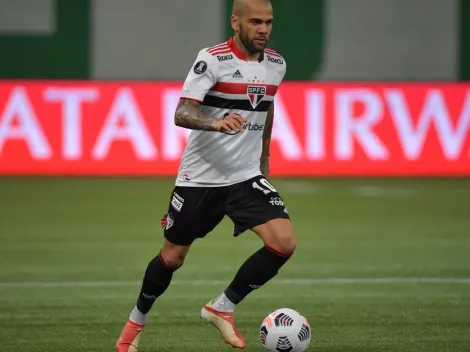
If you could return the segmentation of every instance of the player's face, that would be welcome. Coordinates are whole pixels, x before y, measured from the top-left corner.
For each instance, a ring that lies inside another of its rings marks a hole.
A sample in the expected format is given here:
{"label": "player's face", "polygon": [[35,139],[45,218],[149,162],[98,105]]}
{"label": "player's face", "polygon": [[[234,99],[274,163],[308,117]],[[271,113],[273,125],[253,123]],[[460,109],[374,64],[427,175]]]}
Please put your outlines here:
{"label": "player's face", "polygon": [[238,31],[240,40],[248,51],[252,53],[256,53],[263,52],[268,43],[272,29],[273,21],[273,13],[270,4],[260,5],[254,7],[250,7],[239,21]]}

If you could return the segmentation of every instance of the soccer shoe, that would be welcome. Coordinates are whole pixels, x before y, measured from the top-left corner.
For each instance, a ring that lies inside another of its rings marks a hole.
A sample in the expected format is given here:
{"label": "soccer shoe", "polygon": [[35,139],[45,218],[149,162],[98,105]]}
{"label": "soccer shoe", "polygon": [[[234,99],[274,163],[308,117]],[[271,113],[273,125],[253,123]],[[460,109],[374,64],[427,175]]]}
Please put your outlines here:
{"label": "soccer shoe", "polygon": [[244,349],[246,346],[245,341],[243,337],[240,332],[236,328],[235,323],[233,317],[233,312],[226,312],[218,311],[211,307],[212,301],[207,304],[201,309],[201,318],[210,323],[217,328],[220,332],[221,336],[226,343],[231,345],[235,348]]}
{"label": "soccer shoe", "polygon": [[138,352],[138,343],[140,338],[140,334],[145,326],[133,322],[130,320],[128,320],[122,331],[120,336],[116,343],[116,352]]}

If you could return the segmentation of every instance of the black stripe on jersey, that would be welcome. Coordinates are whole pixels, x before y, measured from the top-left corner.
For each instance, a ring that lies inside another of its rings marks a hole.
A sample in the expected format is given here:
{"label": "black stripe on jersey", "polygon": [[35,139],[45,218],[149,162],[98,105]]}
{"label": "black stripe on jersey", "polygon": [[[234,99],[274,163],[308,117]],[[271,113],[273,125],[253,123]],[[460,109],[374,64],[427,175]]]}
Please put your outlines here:
{"label": "black stripe on jersey", "polygon": [[209,95],[206,95],[203,101],[202,105],[224,109],[242,110],[249,111],[263,112],[267,112],[270,105],[273,101],[261,101],[254,109],[249,100],[242,100],[228,99],[221,97]]}

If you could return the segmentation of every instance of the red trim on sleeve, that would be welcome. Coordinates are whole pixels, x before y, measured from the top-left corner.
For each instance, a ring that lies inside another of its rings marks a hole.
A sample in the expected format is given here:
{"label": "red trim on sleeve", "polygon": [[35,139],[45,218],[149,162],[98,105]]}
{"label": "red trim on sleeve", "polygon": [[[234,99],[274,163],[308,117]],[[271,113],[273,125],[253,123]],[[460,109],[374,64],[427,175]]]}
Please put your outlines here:
{"label": "red trim on sleeve", "polygon": [[264,50],[266,54],[273,56],[276,56],[282,58],[282,56],[275,51],[271,49],[266,49]]}
{"label": "red trim on sleeve", "polygon": [[212,51],[224,48],[228,48],[227,42],[224,42],[224,43],[214,46],[206,50],[209,52],[213,52]]}
{"label": "red trim on sleeve", "polygon": [[203,101],[199,99],[193,98],[182,96],[181,95],[180,99],[184,99],[189,100],[196,101],[200,103],[203,103]]}
{"label": "red trim on sleeve", "polygon": [[232,51],[228,48],[226,49],[222,49],[210,52],[210,54],[214,56],[222,54],[230,53]]}

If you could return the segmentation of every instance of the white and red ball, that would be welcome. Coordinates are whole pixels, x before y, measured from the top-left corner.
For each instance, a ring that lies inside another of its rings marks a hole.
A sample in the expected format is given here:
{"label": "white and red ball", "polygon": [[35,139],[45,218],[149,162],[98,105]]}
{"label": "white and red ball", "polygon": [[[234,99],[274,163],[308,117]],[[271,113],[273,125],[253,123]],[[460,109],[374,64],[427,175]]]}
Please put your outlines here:
{"label": "white and red ball", "polygon": [[311,340],[311,328],[306,318],[298,312],[289,308],[281,308],[273,312],[266,317],[260,327],[260,336],[262,344],[268,351],[279,352],[285,351],[290,352],[304,352],[310,344]]}

